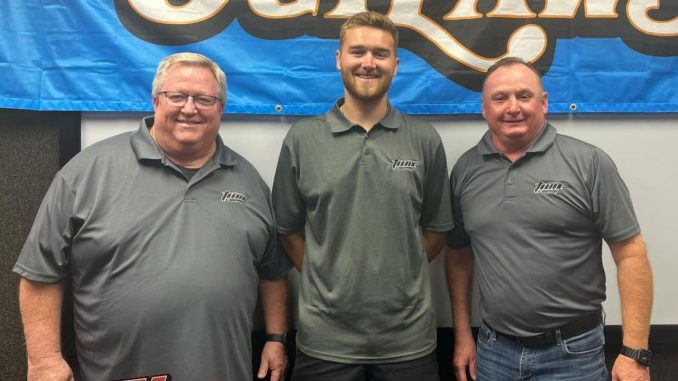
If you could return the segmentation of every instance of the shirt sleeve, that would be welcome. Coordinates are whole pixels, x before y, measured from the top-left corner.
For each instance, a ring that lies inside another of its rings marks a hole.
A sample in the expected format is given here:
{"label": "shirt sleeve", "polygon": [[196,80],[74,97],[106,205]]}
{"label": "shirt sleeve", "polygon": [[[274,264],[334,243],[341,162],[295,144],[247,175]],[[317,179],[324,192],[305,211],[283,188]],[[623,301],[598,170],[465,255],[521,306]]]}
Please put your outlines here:
{"label": "shirt sleeve", "polygon": [[272,195],[275,214],[278,225],[277,230],[280,234],[287,235],[302,230],[305,224],[305,206],[300,195],[298,184],[298,173],[297,162],[294,157],[293,139],[288,136],[283,143],[279,157],[276,172],[274,178]]}
{"label": "shirt sleeve", "polygon": [[69,273],[71,241],[78,224],[72,213],[75,197],[75,191],[67,182],[62,173],[58,172],[52,182],[41,204],[31,229],[15,265],[13,271],[23,277],[35,281],[49,283],[55,283],[67,277]]}
{"label": "shirt sleeve", "polygon": [[452,220],[452,212],[450,204],[450,190],[447,178],[447,161],[443,143],[438,139],[435,145],[426,168],[425,181],[424,198],[420,223],[423,229],[434,231],[448,231],[453,227]]}
{"label": "shirt sleeve", "polygon": [[269,280],[277,279],[286,275],[292,269],[292,263],[284,252],[279,242],[278,235],[276,229],[276,221],[273,212],[273,207],[271,198],[267,186],[262,183],[262,185],[265,189],[267,203],[271,217],[270,223],[268,227],[268,240],[265,252],[261,259],[256,266],[257,272],[261,278]]}
{"label": "shirt sleeve", "polygon": [[615,242],[629,238],[639,233],[640,229],[628,189],[612,159],[603,151],[596,148],[594,152],[589,180],[589,187],[591,191],[593,219],[600,232],[601,236],[608,242]]}
{"label": "shirt sleeve", "polygon": [[460,204],[460,196],[459,198],[460,191],[457,176],[458,168],[455,166],[450,176],[449,182],[451,191],[451,205],[454,224],[454,227],[448,236],[448,240],[447,244],[450,248],[457,249],[463,248],[471,245],[470,238],[464,227],[463,216]]}

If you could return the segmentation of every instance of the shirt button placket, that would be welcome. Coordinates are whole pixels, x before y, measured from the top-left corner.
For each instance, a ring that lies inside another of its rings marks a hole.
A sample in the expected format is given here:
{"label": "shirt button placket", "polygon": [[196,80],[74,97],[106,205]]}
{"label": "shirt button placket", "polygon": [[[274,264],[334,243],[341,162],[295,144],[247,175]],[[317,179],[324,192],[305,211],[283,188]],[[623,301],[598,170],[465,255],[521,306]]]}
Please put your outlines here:
{"label": "shirt button placket", "polygon": [[511,199],[515,198],[516,194],[515,189],[515,178],[516,172],[515,168],[512,164],[508,169],[506,177],[505,192],[505,198],[507,199]]}
{"label": "shirt button placket", "polygon": [[371,151],[368,145],[368,141],[369,135],[368,133],[363,134],[362,155],[361,163],[364,165],[368,165],[372,164],[373,160],[373,159],[371,155]]}

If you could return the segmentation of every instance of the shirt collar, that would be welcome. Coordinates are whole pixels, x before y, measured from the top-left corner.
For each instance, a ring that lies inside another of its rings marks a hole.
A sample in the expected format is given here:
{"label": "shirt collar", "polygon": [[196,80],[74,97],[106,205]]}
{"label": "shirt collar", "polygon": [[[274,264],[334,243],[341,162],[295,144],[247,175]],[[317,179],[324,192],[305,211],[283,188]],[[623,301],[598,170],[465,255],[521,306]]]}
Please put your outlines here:
{"label": "shirt collar", "polygon": [[[344,103],[344,98],[337,100],[331,110],[326,115],[326,120],[332,133],[340,133],[348,131],[355,125],[347,119],[341,111],[340,108]],[[402,119],[399,111],[391,106],[390,102],[388,102],[387,111],[385,115],[375,127],[379,126],[394,130],[399,128]]]}
{"label": "shirt collar", "polygon": [[[552,145],[555,140],[558,131],[549,123],[545,122],[546,125],[537,138],[526,151],[526,153],[546,152]],[[492,134],[490,130],[487,130],[478,144],[478,150],[481,155],[490,155],[499,153],[492,142]]]}

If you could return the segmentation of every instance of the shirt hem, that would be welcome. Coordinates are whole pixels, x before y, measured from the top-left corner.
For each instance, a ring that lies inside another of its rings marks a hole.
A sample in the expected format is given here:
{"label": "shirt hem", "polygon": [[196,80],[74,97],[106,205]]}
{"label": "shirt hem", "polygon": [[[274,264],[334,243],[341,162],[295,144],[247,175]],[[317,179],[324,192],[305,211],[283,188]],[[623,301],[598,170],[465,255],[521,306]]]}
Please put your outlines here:
{"label": "shirt hem", "polygon": [[44,283],[57,283],[61,281],[67,277],[65,276],[59,276],[39,274],[29,270],[18,264],[16,264],[12,270],[13,272],[21,277],[32,281]]}
{"label": "shirt hem", "polygon": [[636,225],[631,229],[625,232],[621,233],[608,237],[604,238],[606,242],[613,242],[611,243],[622,241],[633,237],[641,232],[640,226]]}
{"label": "shirt hem", "polygon": [[425,348],[416,352],[394,355],[388,355],[376,357],[361,357],[345,356],[320,352],[308,348],[297,342],[297,349],[306,355],[320,360],[346,364],[382,364],[402,362],[414,360],[424,357],[436,350],[436,343],[433,343]]}
{"label": "shirt hem", "polygon": [[431,231],[442,232],[451,231],[454,227],[454,223],[449,223],[451,224],[439,225],[422,225],[422,229]]}

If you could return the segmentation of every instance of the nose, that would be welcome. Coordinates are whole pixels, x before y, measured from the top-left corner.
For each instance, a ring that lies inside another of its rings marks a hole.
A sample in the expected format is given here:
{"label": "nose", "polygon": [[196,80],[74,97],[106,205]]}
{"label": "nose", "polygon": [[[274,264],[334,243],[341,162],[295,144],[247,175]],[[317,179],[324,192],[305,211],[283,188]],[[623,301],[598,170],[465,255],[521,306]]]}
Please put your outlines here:
{"label": "nose", "polygon": [[189,95],[187,99],[185,104],[182,106],[181,111],[185,113],[195,113],[197,112],[197,108],[195,104],[195,101],[192,95]]}
{"label": "nose", "polygon": [[376,66],[374,57],[370,51],[363,56],[362,64],[361,62],[363,68],[368,69],[374,69]]}
{"label": "nose", "polygon": [[520,108],[518,100],[514,97],[509,97],[506,107],[507,107],[507,112],[510,113],[514,114],[520,112]]}

